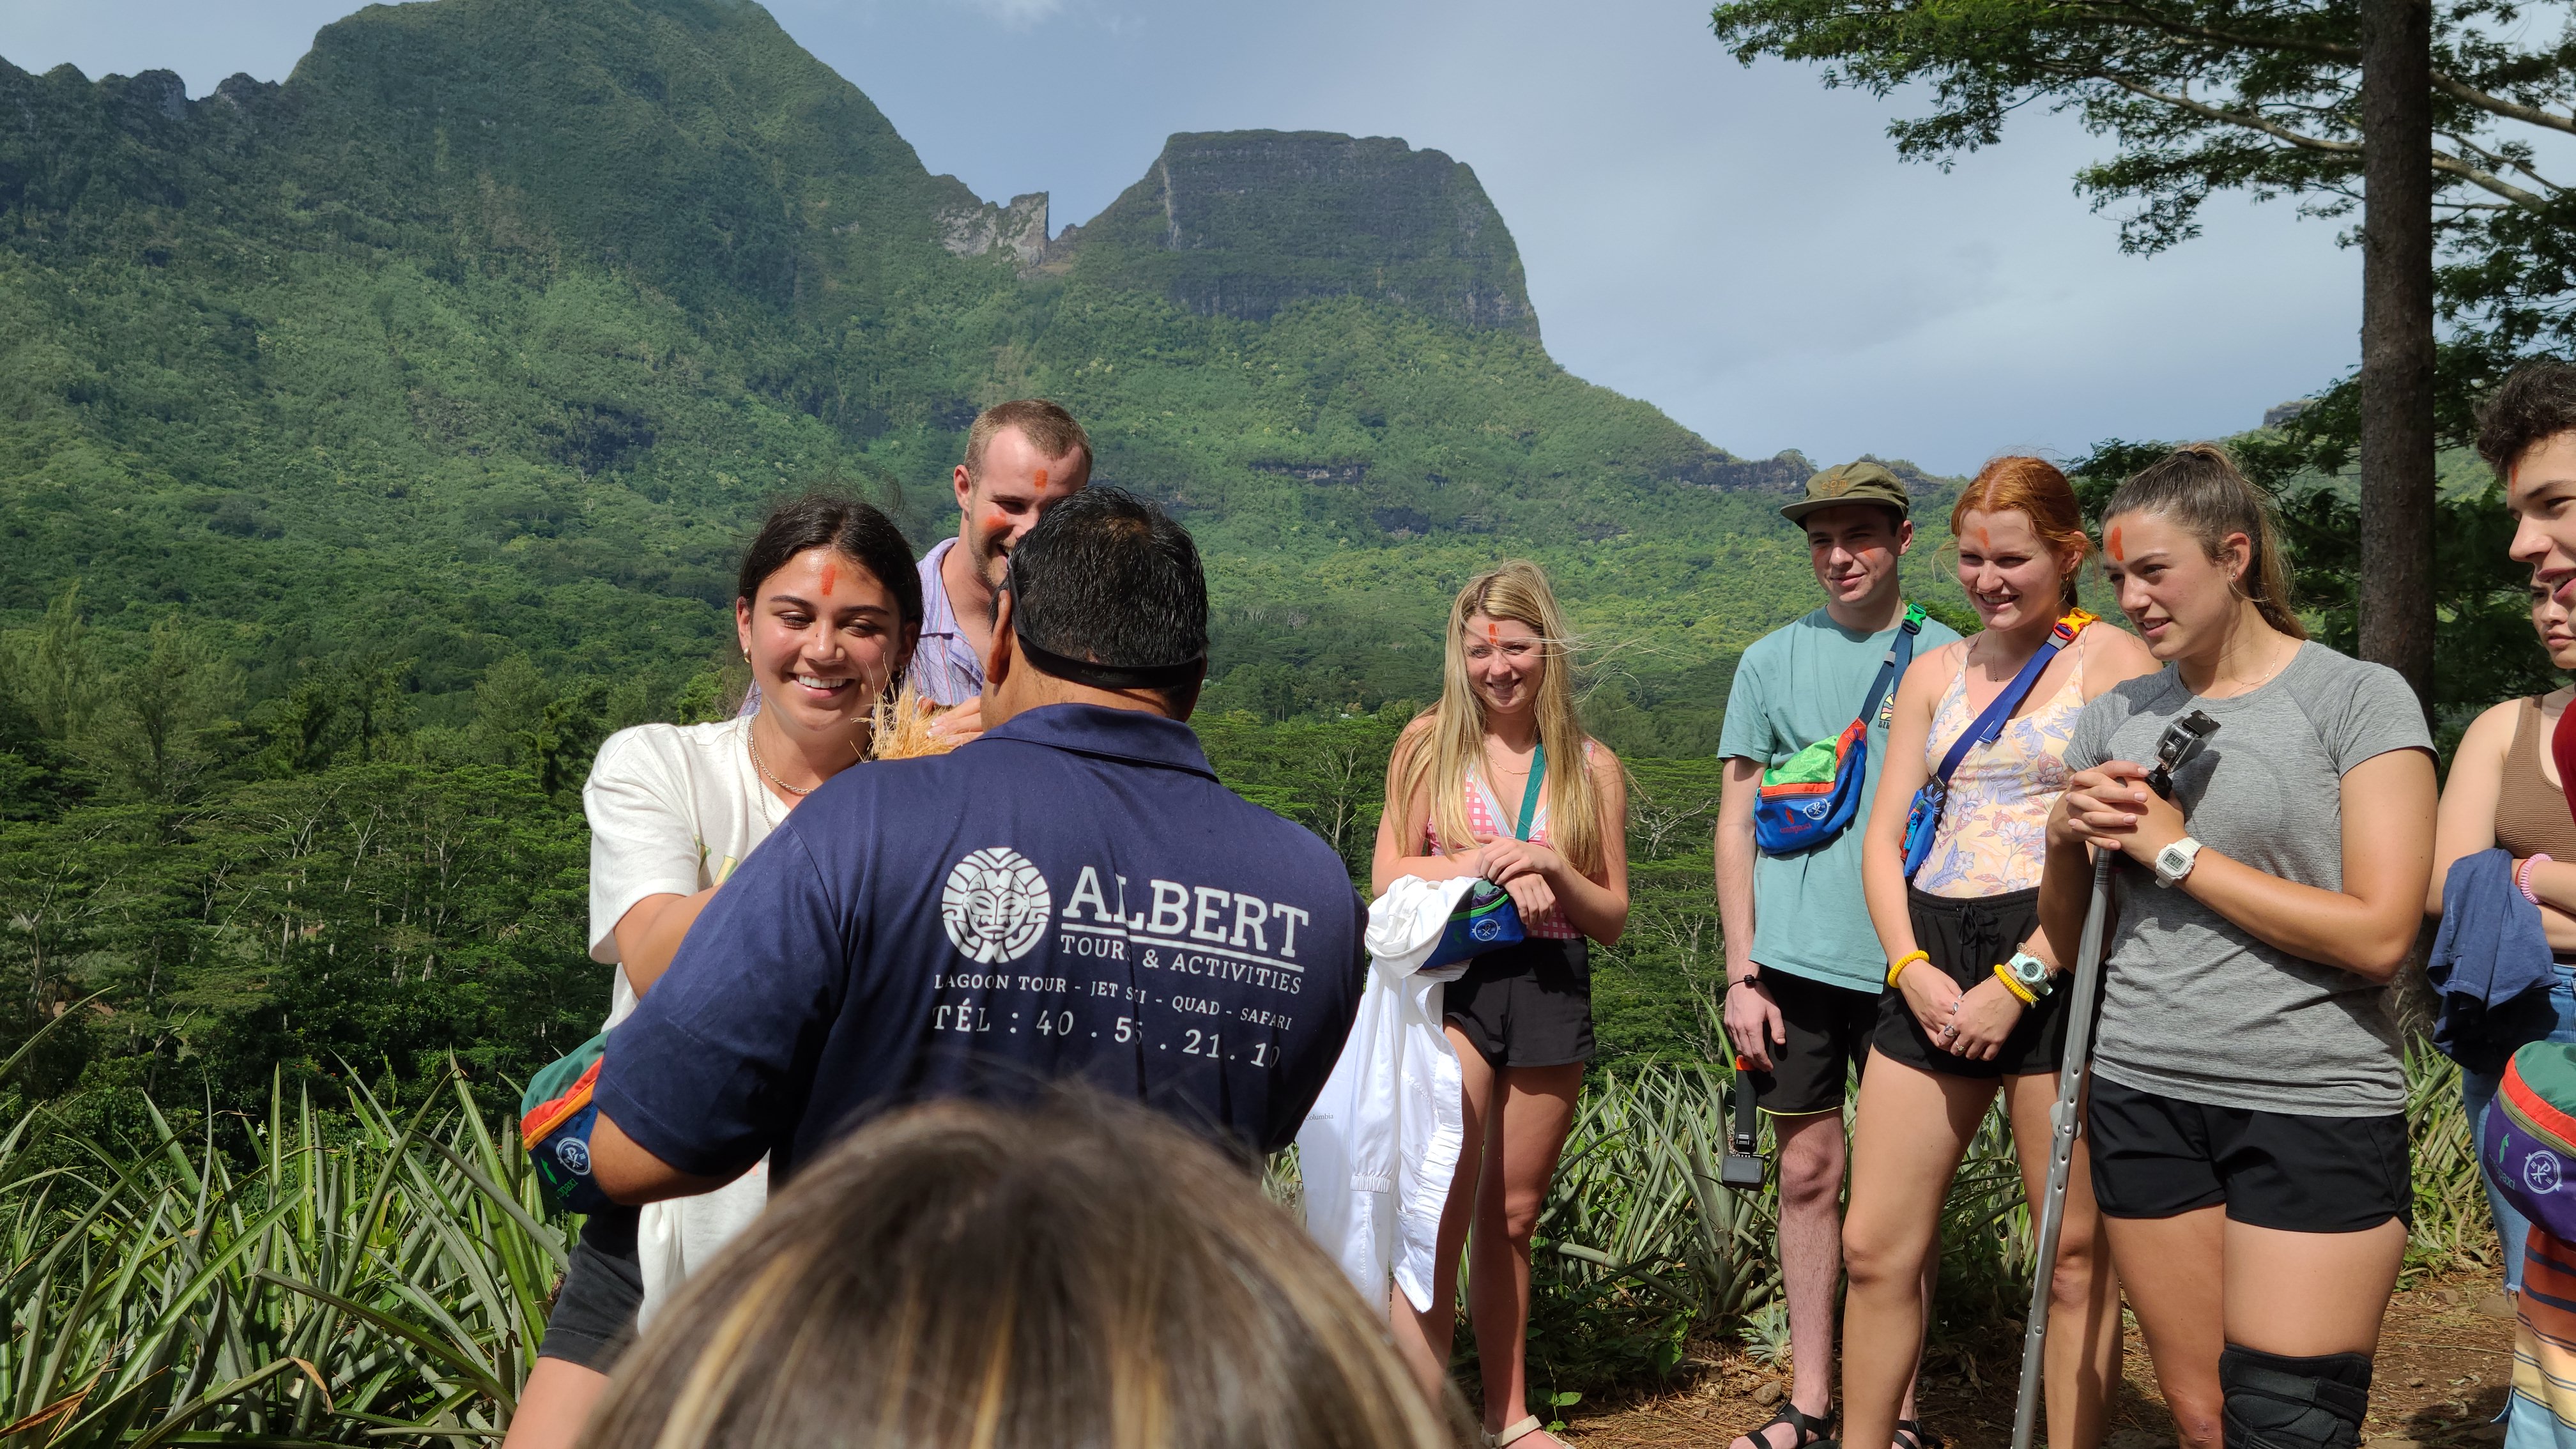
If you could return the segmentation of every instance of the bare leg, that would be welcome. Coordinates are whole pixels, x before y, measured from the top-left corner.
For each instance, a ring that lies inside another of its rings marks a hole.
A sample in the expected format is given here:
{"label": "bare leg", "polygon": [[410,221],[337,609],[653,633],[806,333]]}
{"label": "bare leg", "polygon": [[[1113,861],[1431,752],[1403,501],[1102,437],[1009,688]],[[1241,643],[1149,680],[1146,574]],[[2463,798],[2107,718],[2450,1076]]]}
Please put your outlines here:
{"label": "bare leg", "polygon": [[[1841,1267],[1840,1191],[1846,1155],[1840,1111],[1830,1111],[1772,1118],[1778,1150],[1780,1264],[1791,1329],[1792,1389],[1789,1402],[1806,1414],[1820,1418],[1832,1408],[1835,1298]],[[1785,1449],[1793,1437],[1787,1429],[1775,1429],[1764,1440],[1740,1435],[1730,1449]]]}
{"label": "bare leg", "polygon": [[2230,1343],[2286,1356],[2305,1357],[2351,1352],[2374,1354],[2386,1308],[2403,1260],[2408,1235],[2402,1223],[2393,1218],[2376,1227],[2356,1232],[2314,1233],[2262,1228],[2230,1221],[2224,1227],[2229,1268],[2225,1288],[2225,1337]]}
{"label": "bare leg", "polygon": [[1853,1141],[1850,1199],[1842,1230],[1842,1254],[1848,1278],[1843,1339],[1844,1443],[1856,1446],[1892,1445],[1898,1419],[1912,1417],[1911,1389],[1922,1350],[1930,1294],[1927,1271],[1937,1260],[1940,1210],[1953,1176],[1997,1088],[1993,1081],[1946,1076],[1873,1054],[1862,1080]]}
{"label": "bare leg", "polygon": [[1524,1349],[1530,1298],[1531,1239],[1576,1108],[1584,1068],[1578,1063],[1545,1067],[1506,1067],[1499,1072],[1472,1232],[1469,1295],[1479,1349],[1486,1430],[1492,1434],[1528,1414]]}
{"label": "bare leg", "polygon": [[[2079,1133],[2071,1165],[2057,1258],[2053,1271],[2043,1373],[2049,1449],[2091,1449],[2105,1436],[2110,1401],[2118,1383],[2122,1331],[2118,1278],[2099,1242],[2100,1217],[2091,1188],[2088,1145]],[[2026,1194],[2035,1223],[2042,1211],[2053,1138],[2051,1114],[2059,1084],[2055,1074],[2028,1074],[2006,1078],[2005,1097]]]}
{"label": "bare leg", "polygon": [[509,1425],[502,1449],[571,1449],[610,1382],[606,1375],[559,1358],[537,1357]]}
{"label": "bare leg", "polygon": [[2228,1254],[2233,1228],[2224,1222],[2222,1207],[2212,1206],[2165,1218],[2103,1218],[2102,1224],[2122,1289],[2136,1314],[2155,1367],[2159,1388],[2173,1416],[2182,1449],[2223,1449],[2223,1397],[2218,1376],[2219,1358],[2226,1340],[2225,1289],[2235,1267]]}
{"label": "bare leg", "polygon": [[1444,1206],[1436,1243],[1432,1288],[1434,1300],[1428,1309],[1416,1314],[1399,1289],[1390,1288],[1390,1330],[1399,1353],[1437,1409],[1448,1386],[1457,1313],[1456,1292],[1460,1260],[1474,1212],[1497,1073],[1459,1030],[1451,1025],[1446,1033],[1461,1062],[1463,1126],[1460,1156]]}

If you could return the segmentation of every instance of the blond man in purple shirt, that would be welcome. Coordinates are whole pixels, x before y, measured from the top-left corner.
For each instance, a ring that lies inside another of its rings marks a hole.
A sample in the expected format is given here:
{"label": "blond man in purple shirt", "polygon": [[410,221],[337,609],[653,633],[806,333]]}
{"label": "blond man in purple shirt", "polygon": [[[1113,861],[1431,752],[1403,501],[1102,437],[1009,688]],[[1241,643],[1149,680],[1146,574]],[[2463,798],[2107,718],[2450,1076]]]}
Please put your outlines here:
{"label": "blond man in purple shirt", "polygon": [[[996,594],[1011,552],[1048,506],[1087,484],[1093,457],[1085,429],[1062,406],[1038,398],[998,403],[979,414],[968,431],[963,461],[953,469],[952,484],[960,513],[959,532],[936,545],[917,563],[923,602],[923,631],[906,675],[925,700],[948,709],[933,728],[940,734],[970,738],[982,730],[980,705]],[[756,712],[760,703],[756,691],[744,702],[743,713]]]}

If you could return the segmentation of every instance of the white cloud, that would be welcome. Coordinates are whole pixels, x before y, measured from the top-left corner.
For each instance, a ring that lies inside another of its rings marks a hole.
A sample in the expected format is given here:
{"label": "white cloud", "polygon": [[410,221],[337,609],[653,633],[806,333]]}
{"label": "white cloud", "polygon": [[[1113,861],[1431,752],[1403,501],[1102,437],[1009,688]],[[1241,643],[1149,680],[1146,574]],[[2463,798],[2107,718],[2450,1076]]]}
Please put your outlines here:
{"label": "white cloud", "polygon": [[1011,29],[1028,29],[1063,11],[1063,0],[956,0],[969,8],[987,14]]}

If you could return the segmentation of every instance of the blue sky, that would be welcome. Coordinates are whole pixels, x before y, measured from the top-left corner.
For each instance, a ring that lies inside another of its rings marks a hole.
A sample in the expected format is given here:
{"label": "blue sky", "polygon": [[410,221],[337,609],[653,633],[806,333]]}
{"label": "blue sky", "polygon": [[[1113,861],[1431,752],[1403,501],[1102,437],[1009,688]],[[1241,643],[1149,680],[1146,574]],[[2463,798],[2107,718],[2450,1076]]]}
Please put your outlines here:
{"label": "blue sky", "polygon": [[[1883,127],[1904,105],[1825,89],[1805,66],[1739,66],[1715,42],[1694,0],[1300,0],[771,0],[786,30],[875,99],[933,170],[954,173],[987,198],[1050,191],[1055,226],[1086,220],[1144,172],[1169,132],[1264,127],[1397,136],[1472,164],[1516,235],[1549,348],[1575,374],[1654,403],[1719,446],[1752,457],[1795,446],[1822,464],[1868,451],[1958,473],[2003,450],[2078,455],[2100,438],[2218,436],[2255,424],[2265,407],[2331,382],[2357,357],[2358,255],[2287,205],[2219,201],[2200,240],[2152,260],[2121,255],[2112,219],[2090,213],[2069,177],[2103,148],[2063,116],[2018,117],[2002,144],[1943,171],[1897,161]],[[166,66],[200,95],[235,70],[277,80],[349,0],[10,0],[0,7],[0,57],[34,71],[68,61],[92,76]]]}

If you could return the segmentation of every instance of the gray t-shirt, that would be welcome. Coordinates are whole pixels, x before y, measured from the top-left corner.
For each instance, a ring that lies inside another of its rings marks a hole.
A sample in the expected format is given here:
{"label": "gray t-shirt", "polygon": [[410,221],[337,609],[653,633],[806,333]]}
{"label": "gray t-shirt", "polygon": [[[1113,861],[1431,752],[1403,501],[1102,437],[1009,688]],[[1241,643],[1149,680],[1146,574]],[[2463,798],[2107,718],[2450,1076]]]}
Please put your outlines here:
{"label": "gray t-shirt", "polygon": [[[2259,941],[2179,888],[2160,888],[2151,870],[2124,859],[2115,873],[2116,928],[2108,945],[2095,1065],[2103,1077],[2136,1089],[2208,1105],[2327,1117],[2401,1113],[2405,1096],[2399,1036],[2381,985],[2356,974],[2294,956]],[[2271,681],[2244,695],[2213,700],[2191,696],[2174,668],[2122,683],[2085,708],[2064,758],[2076,770],[2117,758],[2147,765],[2167,724],[2197,707],[2221,724],[2200,756],[2177,775],[2175,793],[2193,835],[2212,851],[2285,880],[2334,891],[2342,885],[2340,778],[2359,763],[2392,750],[2432,748],[2417,702],[2398,674],[2310,642]]]}

